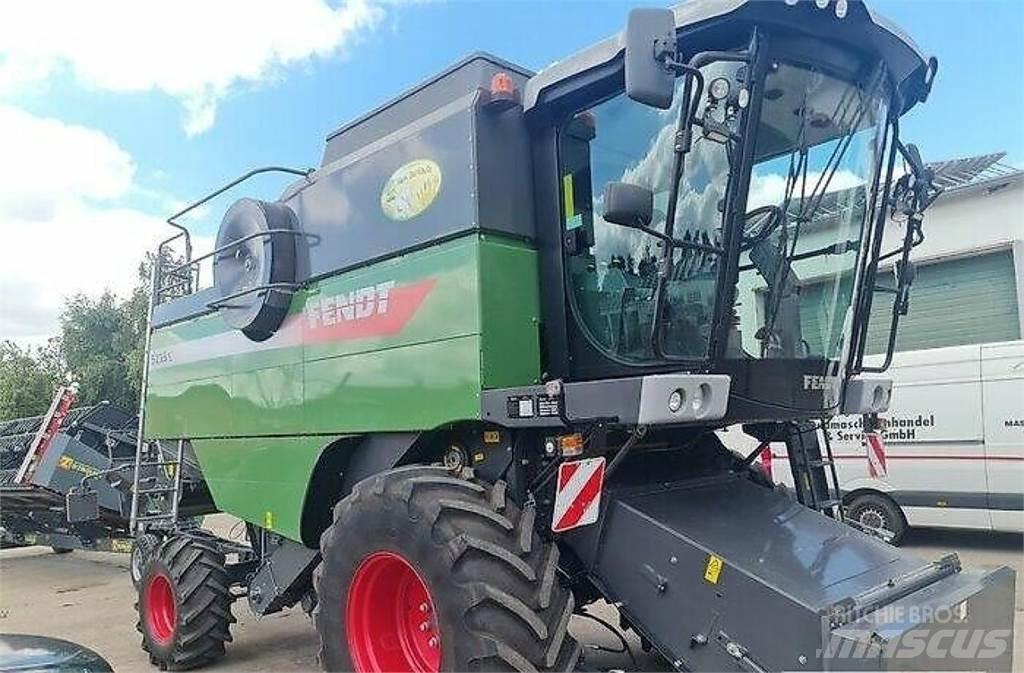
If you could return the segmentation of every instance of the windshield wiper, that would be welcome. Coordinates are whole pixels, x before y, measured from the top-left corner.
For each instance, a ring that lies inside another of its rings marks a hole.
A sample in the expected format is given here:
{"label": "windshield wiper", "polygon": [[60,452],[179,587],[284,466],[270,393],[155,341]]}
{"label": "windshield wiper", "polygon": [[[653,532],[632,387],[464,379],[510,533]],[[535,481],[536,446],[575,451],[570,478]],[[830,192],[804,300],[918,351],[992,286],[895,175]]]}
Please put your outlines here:
{"label": "windshield wiper", "polygon": [[[821,250],[798,256],[796,250],[800,237],[802,224],[813,220],[824,198],[855,135],[859,129],[876,91],[881,87],[884,68],[879,64],[863,89],[851,85],[837,103],[833,115],[836,127],[848,129],[833,149],[810,194],[806,194],[808,162],[808,150],[806,146],[807,102],[807,91],[805,95],[797,141],[797,150],[791,154],[784,199],[781,209],[783,219],[788,215],[797,180],[801,182],[801,194],[789,253],[785,256],[787,261],[778,280],[780,287],[785,287],[792,271],[790,262],[821,254]],[[763,329],[766,336],[773,334],[783,298],[788,295],[778,291],[766,317]],[[784,221],[780,230],[779,246],[784,249],[786,241]],[[771,285],[771,279],[765,275],[765,280]],[[792,324],[787,318],[786,325]]]}

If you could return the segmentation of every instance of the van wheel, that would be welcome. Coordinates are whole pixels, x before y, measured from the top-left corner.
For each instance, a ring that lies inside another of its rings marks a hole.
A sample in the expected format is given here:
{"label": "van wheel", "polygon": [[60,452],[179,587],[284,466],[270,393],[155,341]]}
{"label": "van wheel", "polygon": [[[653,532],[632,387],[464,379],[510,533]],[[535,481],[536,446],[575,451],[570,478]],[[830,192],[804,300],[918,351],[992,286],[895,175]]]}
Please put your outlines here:
{"label": "van wheel", "polygon": [[490,484],[454,477],[446,469],[414,466],[387,471],[363,481],[334,508],[334,521],[321,538],[322,562],[313,574],[318,603],[312,615],[321,641],[320,663],[328,671],[436,673],[442,671],[572,671],[579,657],[580,647],[566,629],[574,609],[572,594],[557,581],[558,548],[542,541],[534,529],[534,509],[530,505],[522,509],[505,497],[505,483]]}
{"label": "van wheel", "polygon": [[907,524],[904,515],[896,503],[886,496],[878,494],[863,494],[853,498],[847,508],[847,517],[868,528],[877,529],[882,528],[892,533],[891,544],[898,545],[906,532]]}

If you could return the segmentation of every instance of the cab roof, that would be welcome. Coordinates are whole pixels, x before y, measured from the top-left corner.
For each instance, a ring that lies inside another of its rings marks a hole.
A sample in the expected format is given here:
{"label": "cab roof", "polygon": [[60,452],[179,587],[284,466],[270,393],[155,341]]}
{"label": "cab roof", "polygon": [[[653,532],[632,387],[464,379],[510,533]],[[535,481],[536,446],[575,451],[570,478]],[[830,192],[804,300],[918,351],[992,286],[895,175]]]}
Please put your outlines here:
{"label": "cab roof", "polygon": [[[858,52],[873,53],[885,61],[903,97],[902,113],[927,97],[927,74],[930,68],[928,59],[913,40],[895,24],[867,7],[862,0],[848,0],[846,15],[840,19],[836,11],[836,0],[830,0],[823,9],[808,0],[801,0],[793,4],[781,1],[766,2],[762,0],[693,0],[673,8],[677,34],[685,40],[687,33],[727,21],[739,25],[745,24],[779,28],[820,38]],[[537,106],[552,85],[612,62],[622,56],[624,49],[624,33],[619,33],[544,69],[529,79],[524,90],[524,110],[528,111]]]}

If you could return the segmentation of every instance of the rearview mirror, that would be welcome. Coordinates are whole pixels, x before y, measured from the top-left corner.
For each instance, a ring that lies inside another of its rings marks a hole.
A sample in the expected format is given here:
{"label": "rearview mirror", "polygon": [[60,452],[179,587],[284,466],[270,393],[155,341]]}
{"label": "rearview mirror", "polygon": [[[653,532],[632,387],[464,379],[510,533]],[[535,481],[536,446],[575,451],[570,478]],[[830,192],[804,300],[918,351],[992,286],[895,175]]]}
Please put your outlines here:
{"label": "rearview mirror", "polygon": [[606,185],[604,193],[604,209],[602,215],[603,219],[607,222],[633,228],[646,228],[650,225],[653,215],[653,192],[649,189],[636,185],[620,182],[611,182]]}
{"label": "rearview mirror", "polygon": [[643,104],[666,110],[671,106],[674,92],[674,72],[666,65],[666,59],[676,54],[675,22],[673,10],[668,9],[637,8],[629,13],[625,35],[625,88],[628,97]]}

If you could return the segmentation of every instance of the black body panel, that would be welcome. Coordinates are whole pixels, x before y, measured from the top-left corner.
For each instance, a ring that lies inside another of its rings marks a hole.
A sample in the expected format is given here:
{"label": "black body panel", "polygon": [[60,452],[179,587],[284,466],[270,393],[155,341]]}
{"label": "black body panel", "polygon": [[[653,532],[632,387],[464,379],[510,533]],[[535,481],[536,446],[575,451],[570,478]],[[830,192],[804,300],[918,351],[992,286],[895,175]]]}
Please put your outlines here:
{"label": "black body panel", "polygon": [[[1010,622],[997,603],[1000,594],[1012,580],[1012,572],[1005,569],[989,572],[961,572],[955,559],[931,564],[798,504],[776,491],[754,483],[744,476],[727,474],[667,485],[606,490],[601,521],[564,537],[609,601],[620,601],[624,616],[671,661],[688,670],[803,670],[848,669],[885,670],[910,664],[875,656],[856,658],[846,651],[842,662],[828,661],[830,641],[857,638],[850,626],[859,622],[847,611],[861,609],[871,618],[888,625],[887,639],[897,639],[916,624],[894,621],[894,613],[881,609],[903,599],[909,606],[929,602],[949,610],[964,599],[977,606],[971,626],[994,629]],[[970,665],[1006,671],[1009,654],[989,660],[971,659]]]}

